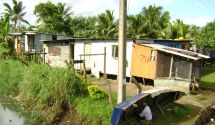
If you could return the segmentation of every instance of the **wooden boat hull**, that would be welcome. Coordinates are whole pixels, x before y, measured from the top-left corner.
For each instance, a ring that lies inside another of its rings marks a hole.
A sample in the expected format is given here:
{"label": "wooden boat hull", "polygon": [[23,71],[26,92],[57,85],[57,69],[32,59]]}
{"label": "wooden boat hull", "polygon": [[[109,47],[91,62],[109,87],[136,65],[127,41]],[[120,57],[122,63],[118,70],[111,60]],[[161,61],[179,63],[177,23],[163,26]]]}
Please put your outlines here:
{"label": "wooden boat hull", "polygon": [[211,105],[201,111],[196,118],[196,119],[193,124],[194,125],[215,125],[215,121],[212,121],[212,119],[215,119],[215,104],[214,104],[212,105]]}
{"label": "wooden boat hull", "polygon": [[[111,119],[111,125],[132,125],[136,124],[134,121],[138,118],[138,114],[143,110],[144,106],[143,104],[144,102],[148,104],[152,110],[156,110],[161,107],[169,104],[173,103],[184,95],[186,93],[179,91],[167,89],[162,89],[160,90],[154,90],[144,91],[144,92],[129,99],[117,105],[114,109]],[[138,107],[134,107],[133,104],[136,104],[137,106]]]}

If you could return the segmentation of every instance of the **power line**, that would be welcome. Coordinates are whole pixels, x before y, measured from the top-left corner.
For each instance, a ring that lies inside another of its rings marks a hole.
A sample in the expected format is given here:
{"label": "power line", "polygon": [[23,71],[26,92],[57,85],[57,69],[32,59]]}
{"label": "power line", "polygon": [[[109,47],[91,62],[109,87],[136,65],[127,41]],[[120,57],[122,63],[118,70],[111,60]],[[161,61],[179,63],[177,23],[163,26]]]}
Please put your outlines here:
{"label": "power line", "polygon": [[[213,13],[211,13],[211,11],[208,11],[208,9],[205,9],[205,8],[197,3],[196,3],[196,0],[190,0],[190,1],[192,4],[195,5],[197,8],[207,13],[207,14],[209,14],[210,16],[214,18],[214,16]],[[206,12],[206,11],[208,11],[208,12]],[[205,11],[205,10],[207,10]],[[209,13],[208,13],[209,12]]]}
{"label": "power line", "polygon": [[[208,6],[212,4],[209,3],[208,5],[207,1],[203,0],[195,0],[201,4],[199,5],[205,5],[206,6],[205,10],[206,8],[213,16],[215,12],[215,10],[211,9],[211,6]],[[214,8],[213,5],[212,8]]]}
{"label": "power line", "polygon": [[212,5],[213,9],[215,6],[214,0],[209,0],[211,4],[209,5]]}

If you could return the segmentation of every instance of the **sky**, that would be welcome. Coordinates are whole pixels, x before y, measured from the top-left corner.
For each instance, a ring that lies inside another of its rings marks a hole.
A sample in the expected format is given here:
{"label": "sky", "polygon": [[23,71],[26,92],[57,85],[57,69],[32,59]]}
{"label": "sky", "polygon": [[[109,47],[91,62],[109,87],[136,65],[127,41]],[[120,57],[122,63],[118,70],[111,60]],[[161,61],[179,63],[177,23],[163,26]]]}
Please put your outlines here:
{"label": "sky", "polygon": [[[127,5],[128,15],[136,14],[140,12],[141,11],[143,7],[147,7],[150,5],[162,6],[164,11],[169,11],[171,19],[171,23],[172,22],[177,19],[181,19],[187,24],[193,24],[199,26],[204,26],[209,22],[214,21],[215,17],[215,0],[127,0]],[[119,0],[49,0],[50,1],[54,3],[62,2],[67,4],[67,5],[71,7],[74,14],[73,16],[93,16],[103,12],[108,9],[112,10],[114,11],[114,15],[117,19],[119,16]],[[24,11],[28,13],[25,15],[25,19],[30,22],[30,24],[34,25],[36,20],[36,16],[33,13],[35,5],[36,5],[42,2],[43,3],[47,2],[48,0],[21,0],[19,1],[23,1],[24,6],[26,7]],[[12,3],[12,0],[0,0],[0,12],[1,14],[4,10],[4,6],[2,4],[6,2],[10,4]]]}

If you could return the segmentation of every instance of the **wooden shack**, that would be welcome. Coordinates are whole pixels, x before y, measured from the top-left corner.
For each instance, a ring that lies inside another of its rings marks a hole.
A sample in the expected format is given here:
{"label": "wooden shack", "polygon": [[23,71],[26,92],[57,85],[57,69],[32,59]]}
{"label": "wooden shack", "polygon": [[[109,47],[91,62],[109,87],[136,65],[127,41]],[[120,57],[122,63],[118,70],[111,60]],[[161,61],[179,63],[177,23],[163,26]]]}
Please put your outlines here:
{"label": "wooden shack", "polygon": [[154,86],[171,87],[175,87],[177,86],[181,87],[185,87],[188,91],[189,86],[192,82],[193,81],[197,82],[200,78],[200,70],[203,59],[206,59],[210,57],[201,54],[182,49],[175,48],[156,44],[133,44],[132,49],[131,73],[131,77],[135,79],[139,78],[143,79],[143,83],[146,79],[153,80],[153,81]]}

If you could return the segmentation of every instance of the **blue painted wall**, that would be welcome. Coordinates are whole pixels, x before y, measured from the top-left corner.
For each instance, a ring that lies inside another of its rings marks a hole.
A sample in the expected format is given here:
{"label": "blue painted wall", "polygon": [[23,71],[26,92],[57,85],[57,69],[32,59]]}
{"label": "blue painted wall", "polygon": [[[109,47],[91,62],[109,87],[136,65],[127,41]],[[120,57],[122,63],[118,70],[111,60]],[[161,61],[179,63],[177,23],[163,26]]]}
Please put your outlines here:
{"label": "blue painted wall", "polygon": [[180,42],[167,40],[166,41],[164,40],[155,40],[153,41],[155,45],[156,44],[172,47],[179,48],[181,48],[181,46]]}

